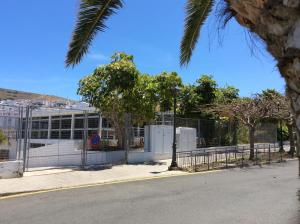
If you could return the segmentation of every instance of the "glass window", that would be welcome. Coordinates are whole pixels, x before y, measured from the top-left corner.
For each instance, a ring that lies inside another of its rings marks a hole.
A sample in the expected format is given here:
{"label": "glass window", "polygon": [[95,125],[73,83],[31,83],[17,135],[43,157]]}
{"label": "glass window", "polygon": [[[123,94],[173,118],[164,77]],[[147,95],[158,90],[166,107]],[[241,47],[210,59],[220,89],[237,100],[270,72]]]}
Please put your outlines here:
{"label": "glass window", "polygon": [[99,126],[99,118],[88,118],[88,128],[98,128]]}
{"label": "glass window", "polygon": [[48,129],[48,120],[41,120],[40,123],[40,129]]}
{"label": "glass window", "polygon": [[59,129],[60,121],[61,120],[52,120],[51,123],[51,129]]}
{"label": "glass window", "polygon": [[27,121],[22,121],[22,129],[25,130],[26,122]]}
{"label": "glass window", "polygon": [[59,139],[59,131],[51,131],[51,139]]}
{"label": "glass window", "polygon": [[47,139],[48,137],[48,132],[46,131],[41,131],[40,134],[40,139]]}
{"label": "glass window", "polygon": [[61,131],[61,139],[70,139],[71,135],[71,131]]}
{"label": "glass window", "polygon": [[75,126],[76,130],[78,128],[84,128],[84,119],[75,119]]}
{"label": "glass window", "polygon": [[39,121],[32,121],[32,129],[39,129]]}
{"label": "glass window", "polygon": [[32,131],[31,134],[31,139],[38,139],[38,131]]}
{"label": "glass window", "polygon": [[74,133],[74,139],[83,139],[83,131],[81,130],[75,130]]}
{"label": "glass window", "polygon": [[100,115],[97,113],[92,113],[87,116],[91,117],[93,116],[94,118],[96,115],[96,117]]}
{"label": "glass window", "polygon": [[103,139],[107,139],[108,138],[107,135],[108,131],[104,130],[102,130],[101,133],[101,138]]}
{"label": "glass window", "polygon": [[102,126],[103,128],[107,128],[108,126],[108,120],[105,118],[103,118],[102,121]]}
{"label": "glass window", "polygon": [[71,129],[71,119],[63,119],[61,122],[61,129]]}

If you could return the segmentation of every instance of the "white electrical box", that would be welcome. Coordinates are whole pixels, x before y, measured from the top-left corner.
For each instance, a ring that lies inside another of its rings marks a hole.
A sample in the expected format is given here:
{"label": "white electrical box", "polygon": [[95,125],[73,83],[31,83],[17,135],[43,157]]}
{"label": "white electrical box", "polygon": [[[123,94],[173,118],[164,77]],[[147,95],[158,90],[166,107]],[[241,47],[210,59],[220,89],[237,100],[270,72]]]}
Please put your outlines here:
{"label": "white electrical box", "polygon": [[196,134],[196,130],[195,128],[179,127],[177,128],[176,129],[176,138],[177,152],[188,151],[194,150],[197,148],[196,143],[197,138]]}
{"label": "white electrical box", "polygon": [[[145,127],[145,133],[144,150],[156,154],[172,154],[173,134],[173,126],[163,125],[150,125]],[[176,130],[176,147],[178,152],[183,151],[188,151],[196,149],[196,128],[177,127]]]}
{"label": "white electrical box", "polygon": [[145,143],[144,147],[145,151],[151,152],[155,154],[167,154],[172,153],[173,133],[173,126],[161,125],[148,125],[150,126],[145,126]]}

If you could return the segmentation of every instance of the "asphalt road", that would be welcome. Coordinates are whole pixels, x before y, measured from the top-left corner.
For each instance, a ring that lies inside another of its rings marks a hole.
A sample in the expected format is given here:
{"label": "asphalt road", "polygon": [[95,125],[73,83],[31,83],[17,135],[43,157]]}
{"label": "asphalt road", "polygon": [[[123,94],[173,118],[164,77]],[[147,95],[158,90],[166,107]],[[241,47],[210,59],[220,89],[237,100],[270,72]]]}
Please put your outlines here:
{"label": "asphalt road", "polygon": [[255,167],[243,169],[234,169],[213,173],[184,176],[101,186],[46,193],[10,199],[0,200],[0,224],[35,224],[39,223],[48,224],[58,224],[62,223],[73,224],[89,224],[93,223],[102,224],[176,224],[197,223],[209,224],[213,223],[232,224],[300,224],[300,196],[297,196],[300,186],[297,170],[298,161],[295,161],[263,168]]}

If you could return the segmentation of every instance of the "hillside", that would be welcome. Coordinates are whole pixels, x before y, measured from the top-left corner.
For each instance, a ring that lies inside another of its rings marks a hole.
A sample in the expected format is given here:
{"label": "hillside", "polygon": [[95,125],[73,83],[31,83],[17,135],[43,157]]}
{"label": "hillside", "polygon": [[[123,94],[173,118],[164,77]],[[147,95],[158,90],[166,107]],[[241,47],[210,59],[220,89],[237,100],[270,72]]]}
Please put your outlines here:
{"label": "hillside", "polygon": [[20,91],[8,89],[0,88],[0,100],[10,99],[13,100],[39,100],[56,101],[71,101],[65,98],[56,96],[40,94],[27,92]]}

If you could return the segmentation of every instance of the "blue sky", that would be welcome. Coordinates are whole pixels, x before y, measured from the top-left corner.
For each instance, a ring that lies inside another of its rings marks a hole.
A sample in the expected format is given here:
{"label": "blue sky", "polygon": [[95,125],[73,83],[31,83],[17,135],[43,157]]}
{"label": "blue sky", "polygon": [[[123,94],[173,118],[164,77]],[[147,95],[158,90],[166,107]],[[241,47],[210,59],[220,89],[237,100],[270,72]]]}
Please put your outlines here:
{"label": "blue sky", "polygon": [[73,99],[80,99],[76,94],[77,84],[80,78],[89,74],[98,66],[109,62],[109,58],[115,51],[123,51],[135,55],[135,63],[141,72],[155,75],[163,71],[177,71],[185,83],[193,83],[202,74],[212,74],[220,86],[233,85],[239,88],[241,96],[247,96],[267,88],[274,88],[282,92],[284,91],[284,82],[277,70],[275,61],[265,51],[263,46],[258,42],[255,55],[252,54],[247,33],[234,21],[230,22],[226,29],[218,35],[217,24],[214,13],[208,20],[202,31],[200,39],[190,64],[185,68],[179,67],[179,45],[183,30],[184,10],[185,0],[126,0],[125,8],[111,18],[108,22],[109,29],[104,33],[99,33],[88,53],[81,64],[72,68],[65,68],[64,61],[68,45],[75,22],[79,0],[0,0],[0,25],[1,29],[0,42],[0,87],[61,96]]}

